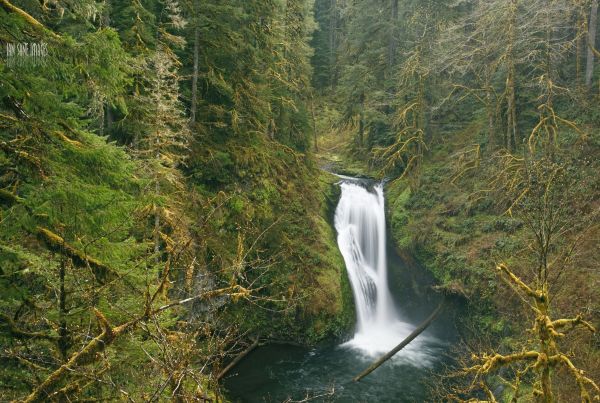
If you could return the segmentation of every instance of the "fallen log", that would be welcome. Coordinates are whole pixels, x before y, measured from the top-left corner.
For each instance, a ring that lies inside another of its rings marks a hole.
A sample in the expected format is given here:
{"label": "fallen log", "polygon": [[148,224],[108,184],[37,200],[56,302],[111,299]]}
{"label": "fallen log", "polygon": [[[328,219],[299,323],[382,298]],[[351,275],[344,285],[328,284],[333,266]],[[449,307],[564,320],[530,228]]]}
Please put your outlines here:
{"label": "fallen log", "polygon": [[445,299],[443,299],[438,306],[428,318],[420,325],[407,337],[403,341],[390,351],[376,361],[372,364],[365,370],[354,378],[353,379],[354,382],[357,382],[368,375],[388,360],[405,347],[424,331],[430,324],[434,321],[441,311],[445,303]]}
{"label": "fallen log", "polygon": [[244,358],[252,351],[260,345],[258,336],[254,341],[248,348],[243,351],[220,372],[217,377],[217,381],[221,379],[234,367]]}

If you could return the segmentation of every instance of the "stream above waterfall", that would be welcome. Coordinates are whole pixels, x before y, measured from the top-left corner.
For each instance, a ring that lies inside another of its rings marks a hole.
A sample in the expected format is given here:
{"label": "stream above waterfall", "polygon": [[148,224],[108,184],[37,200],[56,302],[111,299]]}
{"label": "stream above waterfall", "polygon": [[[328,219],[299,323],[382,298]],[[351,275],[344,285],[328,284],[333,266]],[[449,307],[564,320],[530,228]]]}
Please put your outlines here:
{"label": "stream above waterfall", "polygon": [[445,353],[453,339],[448,314],[443,315],[425,332],[385,364],[359,383],[352,382],[352,378],[366,368],[376,359],[400,343],[435,307],[438,300],[427,287],[429,279],[423,274],[408,269],[396,254],[392,245],[387,239],[386,231],[384,185],[370,180],[340,177],[341,196],[336,209],[334,222],[338,243],[352,288],[357,317],[354,331],[344,341],[319,346],[313,349],[276,345],[260,348],[251,353],[230,373],[225,382],[229,398],[235,402],[269,402],[296,401],[313,396],[314,401],[349,402],[427,402],[427,381],[431,372],[439,372],[446,362]]}

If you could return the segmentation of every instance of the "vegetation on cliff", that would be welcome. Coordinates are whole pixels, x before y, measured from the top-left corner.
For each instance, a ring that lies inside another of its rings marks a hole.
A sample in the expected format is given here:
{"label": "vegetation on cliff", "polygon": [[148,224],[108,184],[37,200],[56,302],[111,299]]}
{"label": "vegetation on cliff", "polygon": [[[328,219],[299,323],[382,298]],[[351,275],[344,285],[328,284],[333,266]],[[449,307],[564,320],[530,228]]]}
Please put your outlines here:
{"label": "vegetation on cliff", "polygon": [[459,401],[589,401],[598,395],[600,303],[598,266],[600,137],[597,0],[274,0],[252,1],[202,0],[0,0],[0,309],[0,400],[220,400],[222,373],[239,354],[268,341],[292,341],[308,344],[343,335],[352,322],[351,294],[331,224],[336,195],[335,177],[319,169],[387,179],[389,223],[397,248],[433,274],[440,288],[458,290],[466,298],[464,316],[455,318],[464,343],[454,354],[459,366],[439,380],[438,398]]}
{"label": "vegetation on cliff", "polygon": [[76,399],[175,400],[208,399],[220,394],[219,375],[223,368],[252,341],[286,340],[309,344],[341,334],[351,325],[352,311],[341,259],[330,225],[334,178],[318,171],[307,148],[312,137],[309,108],[311,71],[309,39],[314,27],[310,1],[223,2],[215,1],[136,0],[132,1],[4,1],[0,2],[0,41],[4,55],[0,60],[0,164],[1,168],[0,265],[0,400],[61,401]]}
{"label": "vegetation on cliff", "polygon": [[[598,114],[597,1],[383,1],[349,2],[317,1],[317,19],[321,28],[315,35],[315,64],[323,70],[313,79],[321,94],[323,138],[319,138],[324,158],[387,179],[388,215],[393,238],[402,255],[411,255],[438,280],[439,286],[461,291],[467,298],[464,315],[455,319],[465,344],[456,354],[466,370],[436,386],[437,399],[461,401],[586,401],[598,394],[600,354],[597,329],[600,324],[598,259],[598,164],[600,137]],[[559,318],[589,323],[566,334],[542,324]],[[510,357],[510,353],[536,352],[523,360],[499,359],[491,351]],[[571,367],[559,354],[570,351]],[[580,378],[579,369],[595,384]],[[529,286],[530,292],[517,284],[516,279]]]}

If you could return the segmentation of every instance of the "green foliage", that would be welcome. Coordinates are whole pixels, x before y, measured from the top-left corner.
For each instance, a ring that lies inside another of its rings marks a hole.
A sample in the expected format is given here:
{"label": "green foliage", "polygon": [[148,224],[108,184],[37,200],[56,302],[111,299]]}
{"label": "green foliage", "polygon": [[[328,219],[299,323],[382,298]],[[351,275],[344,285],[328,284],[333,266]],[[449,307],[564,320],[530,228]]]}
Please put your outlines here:
{"label": "green foliage", "polygon": [[[129,2],[46,2],[47,9],[35,2],[16,2],[19,8],[0,6],[0,40],[11,42],[48,41],[49,53],[41,65],[19,69],[0,60],[0,213],[0,342],[3,346],[0,399],[22,399],[33,391],[34,398],[50,393],[58,400],[92,397],[106,399],[191,398],[218,393],[218,385],[212,381],[228,359],[226,351],[253,334],[313,343],[333,335],[341,336],[352,320],[349,288],[327,214],[334,178],[321,176],[308,152],[310,135],[311,49],[308,44],[315,27],[310,0],[298,0],[236,3],[217,1],[136,0]],[[199,49],[197,119],[192,126],[187,119],[194,48]],[[200,298],[206,291],[236,289],[234,296],[219,295],[209,302]],[[85,358],[67,372],[53,379],[66,361],[82,354]],[[179,386],[168,382],[177,373],[183,374]],[[52,381],[45,390],[36,389],[45,378]],[[100,266],[111,275],[97,276]],[[172,303],[169,309],[147,313]],[[179,308],[179,298],[189,302]]]}

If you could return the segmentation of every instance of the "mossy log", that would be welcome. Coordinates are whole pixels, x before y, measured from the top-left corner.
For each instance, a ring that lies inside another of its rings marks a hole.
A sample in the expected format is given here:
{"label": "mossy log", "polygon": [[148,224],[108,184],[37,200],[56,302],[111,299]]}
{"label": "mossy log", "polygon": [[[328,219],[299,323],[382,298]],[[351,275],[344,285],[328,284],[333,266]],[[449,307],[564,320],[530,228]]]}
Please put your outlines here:
{"label": "mossy log", "polygon": [[77,249],[68,243],[61,237],[48,229],[41,227],[37,227],[37,235],[47,246],[51,250],[65,255],[71,258],[74,264],[80,267],[90,267],[96,279],[100,282],[106,281],[114,271],[109,267],[98,260],[88,256],[84,252]]}
{"label": "mossy log", "polygon": [[61,141],[69,144],[73,146],[78,148],[83,146],[81,142],[72,139],[66,136],[63,132],[59,131],[53,131],[52,133],[55,137]]}
{"label": "mossy log", "polygon": [[11,192],[4,189],[0,189],[0,204],[2,204],[10,207],[11,206],[20,203],[24,200]]}
{"label": "mossy log", "polygon": [[14,147],[7,142],[1,141],[0,144],[0,150],[1,150],[13,156],[18,160],[21,160],[37,168],[40,173],[42,177],[45,177],[44,170],[41,163],[40,159],[24,151]]}
{"label": "mossy log", "polygon": [[256,339],[243,351],[237,356],[219,373],[217,377],[217,381],[220,380],[234,367],[244,358],[255,349],[260,345],[260,338],[256,336]]}

